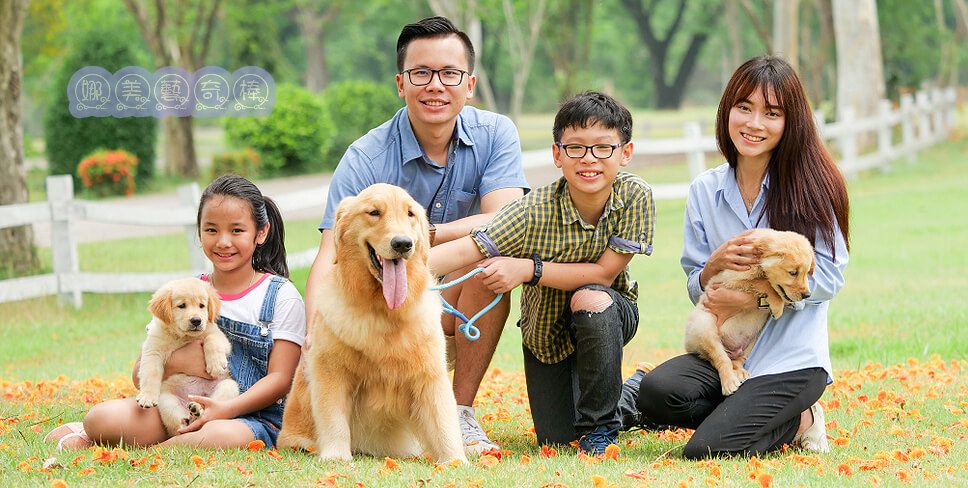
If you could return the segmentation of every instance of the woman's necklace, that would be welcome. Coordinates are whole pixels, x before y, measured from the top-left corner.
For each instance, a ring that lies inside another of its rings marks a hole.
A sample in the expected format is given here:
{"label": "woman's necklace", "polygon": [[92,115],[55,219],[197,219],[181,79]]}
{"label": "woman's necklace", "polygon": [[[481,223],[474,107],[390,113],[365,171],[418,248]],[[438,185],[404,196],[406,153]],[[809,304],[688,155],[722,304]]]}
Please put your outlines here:
{"label": "woman's necklace", "polygon": [[753,206],[758,195],[758,192],[753,194],[752,196],[747,196],[743,190],[742,186],[740,187],[741,198],[743,199],[748,214],[752,212]]}

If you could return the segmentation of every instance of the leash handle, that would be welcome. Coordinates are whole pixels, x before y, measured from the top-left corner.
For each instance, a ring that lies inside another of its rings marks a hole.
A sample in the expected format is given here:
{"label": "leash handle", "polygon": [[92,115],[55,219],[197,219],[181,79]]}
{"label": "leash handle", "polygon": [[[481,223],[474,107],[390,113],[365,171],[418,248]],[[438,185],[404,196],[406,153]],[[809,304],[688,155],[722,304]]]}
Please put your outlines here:
{"label": "leash handle", "polygon": [[[462,313],[447,302],[441,294],[441,299],[444,311],[453,315],[464,322],[458,328],[467,338],[468,340],[475,341],[480,337],[480,330],[473,323],[499,303],[504,294],[498,294],[493,301],[483,308],[469,319]],[[461,277],[448,283],[443,283],[429,287],[432,290],[439,291],[449,288],[466,280],[478,273],[484,271],[484,268],[478,267]]]}

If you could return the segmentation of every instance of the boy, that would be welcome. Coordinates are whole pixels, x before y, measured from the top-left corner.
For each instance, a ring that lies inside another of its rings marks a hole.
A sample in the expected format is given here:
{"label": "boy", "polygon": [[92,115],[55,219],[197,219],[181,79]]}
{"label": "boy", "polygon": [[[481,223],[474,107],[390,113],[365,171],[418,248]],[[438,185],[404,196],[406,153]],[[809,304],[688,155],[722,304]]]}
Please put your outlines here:
{"label": "boy", "polygon": [[628,265],[634,254],[651,254],[654,217],[651,189],[642,178],[618,170],[628,164],[633,153],[631,116],[628,110],[608,95],[588,91],[564,103],[555,117],[553,156],[564,177],[502,208],[490,223],[473,230],[471,235],[432,248],[429,267],[437,274],[445,274],[485,258],[479,278],[495,293],[505,293],[524,283],[521,301],[521,327],[526,380],[538,443],[568,443],[579,437],[580,448],[590,455],[601,454],[616,438],[620,423],[617,406],[622,387],[621,368],[623,346],[634,336],[638,326],[637,286],[630,276]]}

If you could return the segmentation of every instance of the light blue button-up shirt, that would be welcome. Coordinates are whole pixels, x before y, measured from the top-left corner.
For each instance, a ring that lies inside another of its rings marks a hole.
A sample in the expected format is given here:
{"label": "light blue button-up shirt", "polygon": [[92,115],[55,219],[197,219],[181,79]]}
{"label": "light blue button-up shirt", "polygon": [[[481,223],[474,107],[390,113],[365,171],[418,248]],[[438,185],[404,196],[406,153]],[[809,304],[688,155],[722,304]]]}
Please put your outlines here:
{"label": "light blue button-up shirt", "polygon": [[466,106],[458,115],[453,142],[449,151],[447,164],[441,165],[427,157],[417,140],[409,120],[406,107],[402,108],[388,121],[368,133],[350,145],[338,165],[331,180],[326,208],[319,230],[332,228],[335,210],[341,200],[348,196],[354,196],[373,183],[388,183],[402,187],[428,211],[428,218],[435,223],[449,222],[479,213],[481,196],[495,190],[506,188],[522,188],[527,194],[529,187],[523,173],[520,143],[516,128],[506,116]]}
{"label": "light blue button-up shirt", "polygon": [[[793,371],[820,366],[828,372],[828,385],[833,379],[829,351],[827,319],[829,302],[844,285],[844,273],[848,260],[846,244],[838,228],[834,233],[835,260],[832,251],[818,234],[815,239],[815,270],[809,281],[811,297],[787,308],[778,320],[770,317],[744,365],[753,377]],[[724,242],[741,232],[757,227],[770,227],[764,212],[765,195],[769,190],[769,178],[767,174],[751,213],[747,214],[737,183],[734,170],[726,163],[700,174],[690,186],[685,213],[683,250],[680,262],[688,278],[687,289],[693,304],[698,301],[703,291],[700,285],[700,274],[712,252]]]}

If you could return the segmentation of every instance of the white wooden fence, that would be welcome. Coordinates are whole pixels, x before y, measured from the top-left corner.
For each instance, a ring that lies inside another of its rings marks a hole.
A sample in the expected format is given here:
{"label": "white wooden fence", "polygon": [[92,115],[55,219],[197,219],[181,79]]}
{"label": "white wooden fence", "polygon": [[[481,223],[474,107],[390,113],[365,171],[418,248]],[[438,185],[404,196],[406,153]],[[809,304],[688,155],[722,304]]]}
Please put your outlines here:
{"label": "white wooden fence", "polygon": [[[123,203],[101,203],[74,199],[71,176],[60,175],[47,177],[47,202],[0,206],[0,229],[44,222],[51,222],[53,273],[0,281],[0,303],[57,294],[61,304],[68,303],[80,308],[83,292],[114,293],[153,291],[169,280],[204,271],[210,266],[198,244],[195,216],[201,191],[196,183],[178,188],[181,205],[172,208],[140,207]],[[817,122],[821,135],[839,155],[836,159],[845,175],[850,179],[865,169],[885,168],[896,159],[916,160],[917,151],[947,137],[954,125],[956,102],[955,89],[903,95],[899,109],[893,109],[889,101],[881,101],[879,116],[858,120],[850,108],[841,112],[836,123],[825,124],[818,115]],[[183,227],[190,256],[190,269],[164,273],[80,272],[76,240],[71,229],[85,221],[119,224]],[[718,151],[714,137],[702,134],[698,121],[684,124],[682,137],[672,138],[635,140],[635,152],[639,155],[686,155],[691,179],[706,169],[706,154]],[[318,188],[276,196],[275,200],[283,213],[324,205],[328,188]],[[684,198],[690,182],[652,185],[655,199]],[[523,160],[525,168],[546,167],[550,160],[547,149],[524,152]],[[288,254],[290,268],[308,267],[316,256],[317,248]],[[858,139],[876,137],[876,149],[861,154]],[[900,143],[896,142],[894,134],[899,127]]]}

